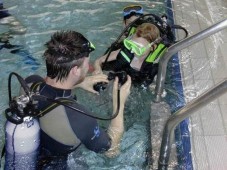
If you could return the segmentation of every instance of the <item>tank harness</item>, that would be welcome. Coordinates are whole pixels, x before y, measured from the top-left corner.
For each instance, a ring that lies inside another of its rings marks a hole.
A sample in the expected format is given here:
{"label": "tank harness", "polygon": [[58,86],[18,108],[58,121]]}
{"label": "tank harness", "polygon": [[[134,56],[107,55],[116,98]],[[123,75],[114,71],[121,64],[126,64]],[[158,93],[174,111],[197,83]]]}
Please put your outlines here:
{"label": "tank harness", "polygon": [[[73,103],[76,102],[71,99],[65,99],[67,98],[62,99],[64,98],[59,98],[57,101],[61,102],[60,103],[55,102],[54,104],[54,102],[48,106],[41,110],[39,112],[36,117],[41,117],[45,115],[46,114],[60,105],[62,105],[59,103],[67,104]],[[37,91],[39,87],[43,82],[36,82],[32,84],[30,88],[32,92],[37,92]]]}
{"label": "tank harness", "polygon": [[[134,54],[132,53],[122,45],[121,49],[117,56],[116,62],[110,62],[106,61],[106,63],[104,63],[102,68],[105,70],[109,70],[120,71],[125,69],[125,67],[129,67],[126,69],[134,69],[130,67],[130,63],[131,63],[134,57]],[[167,49],[167,47],[164,43],[160,42],[161,43],[157,43],[157,46],[154,51],[150,52],[144,61],[142,65],[144,64],[149,65],[147,64],[151,65],[155,63],[158,63],[160,58],[161,58]],[[134,28],[133,26],[131,30],[130,28],[130,32],[129,35],[134,34],[134,33],[136,30],[135,26]],[[134,74],[130,75],[133,76],[133,75]],[[143,71],[142,69],[141,71]]]}

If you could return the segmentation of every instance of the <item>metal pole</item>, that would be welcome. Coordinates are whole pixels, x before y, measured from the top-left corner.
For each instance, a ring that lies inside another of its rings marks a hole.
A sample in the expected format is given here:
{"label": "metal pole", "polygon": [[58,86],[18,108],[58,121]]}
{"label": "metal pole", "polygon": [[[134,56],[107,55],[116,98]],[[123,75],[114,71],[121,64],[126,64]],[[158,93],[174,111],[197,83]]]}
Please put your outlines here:
{"label": "metal pole", "polygon": [[227,19],[226,19],[222,21],[218,23],[217,23],[210,27],[198,33],[179,42],[171,46],[161,59],[160,58],[159,64],[159,68],[157,77],[157,81],[155,91],[156,99],[155,97],[155,102],[160,102],[161,100],[161,95],[163,91],[164,84],[166,76],[166,71],[168,62],[173,55],[179,51],[199,41],[204,39],[209,36],[210,36],[215,33],[224,29],[225,28],[227,28]]}
{"label": "metal pole", "polygon": [[203,106],[206,105],[226,92],[227,92],[227,79],[225,79],[225,80],[206,92],[204,93],[199,97],[195,99],[184,107],[183,108],[176,112],[168,119],[163,132],[161,147],[160,151],[159,162],[159,168],[157,168],[162,170],[167,169],[171,148],[172,143],[174,138],[173,135],[174,130],[177,125],[186,118],[193,114],[197,110]]}

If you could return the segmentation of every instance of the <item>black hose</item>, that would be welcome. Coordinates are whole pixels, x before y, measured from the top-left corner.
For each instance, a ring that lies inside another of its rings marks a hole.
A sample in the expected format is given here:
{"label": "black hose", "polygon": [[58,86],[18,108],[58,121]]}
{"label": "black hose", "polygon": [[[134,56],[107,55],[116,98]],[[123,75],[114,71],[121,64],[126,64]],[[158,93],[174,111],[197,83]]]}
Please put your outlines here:
{"label": "black hose", "polygon": [[87,116],[97,119],[102,120],[111,120],[115,118],[116,118],[119,113],[120,105],[120,91],[118,88],[117,101],[117,109],[115,113],[115,115],[114,113],[111,117],[107,118],[104,118],[96,116],[91,115],[86,113],[85,112],[74,107],[70,105],[59,100],[52,99],[42,95],[35,95],[34,97],[37,99],[45,100],[50,102],[65,106],[66,107],[67,107],[76,111]]}
{"label": "black hose", "polygon": [[172,24],[171,29],[180,29],[184,31],[185,33],[185,37],[180,40],[176,41],[173,42],[176,43],[188,37],[188,31],[183,27],[179,25],[173,25]]}
{"label": "black hose", "polygon": [[[118,113],[119,113],[120,105],[120,89],[118,89],[117,98],[117,109],[115,113],[110,117],[108,118],[104,118],[96,116],[91,115],[86,113],[85,112],[74,107],[58,100],[52,99],[42,95],[34,95],[32,96],[34,100],[35,99],[49,101],[53,103],[59,104],[74,110],[80,113],[93,118],[101,120],[111,120],[117,117]],[[21,76],[16,73],[13,72],[9,74],[8,84],[9,100],[12,101],[11,90],[11,81],[12,75],[15,75],[17,78],[19,82],[23,88],[25,92],[29,97],[30,98],[31,91],[26,82]],[[7,118],[13,122],[17,124],[19,123],[17,122],[22,120],[23,119],[16,120],[14,121],[13,115],[9,116],[11,115],[6,114]],[[13,121],[11,120],[12,118],[13,120]],[[35,117],[34,115],[33,117]],[[10,109],[11,111],[11,108]]]}
{"label": "black hose", "polygon": [[16,155],[14,142],[15,142],[14,138],[16,129],[17,127],[17,126],[16,124],[13,130],[12,138],[13,152],[14,150],[13,155],[13,166],[14,170],[15,170],[15,167]]}
{"label": "black hose", "polygon": [[18,80],[21,85],[21,86],[24,90],[27,95],[30,96],[30,89],[28,85],[27,85],[25,81],[21,76],[14,72],[10,73],[8,80],[8,87],[9,101],[12,101],[11,90],[11,79],[14,74],[16,76]]}

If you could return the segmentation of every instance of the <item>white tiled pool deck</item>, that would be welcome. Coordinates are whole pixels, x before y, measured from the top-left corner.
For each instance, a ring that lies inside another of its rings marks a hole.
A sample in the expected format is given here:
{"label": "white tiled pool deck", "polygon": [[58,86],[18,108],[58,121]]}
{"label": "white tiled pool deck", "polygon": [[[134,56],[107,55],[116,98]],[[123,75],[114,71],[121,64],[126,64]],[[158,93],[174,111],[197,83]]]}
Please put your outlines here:
{"label": "white tiled pool deck", "polygon": [[[191,132],[192,158],[194,170],[227,170],[227,92],[224,95],[203,107],[190,117],[191,124],[190,128]],[[179,56],[185,98],[186,102],[190,101],[215,85],[227,77],[227,29],[222,31],[179,52]],[[186,27],[189,32],[189,35],[193,35],[218,22],[227,18],[227,0],[172,0],[173,4],[175,23]]]}

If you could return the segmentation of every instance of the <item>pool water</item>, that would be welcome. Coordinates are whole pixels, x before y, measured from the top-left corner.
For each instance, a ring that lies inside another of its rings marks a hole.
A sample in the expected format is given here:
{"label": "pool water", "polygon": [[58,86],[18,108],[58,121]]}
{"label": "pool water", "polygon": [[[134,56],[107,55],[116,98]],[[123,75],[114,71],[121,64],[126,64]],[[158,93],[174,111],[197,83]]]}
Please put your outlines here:
{"label": "pool water", "polygon": [[[133,2],[123,1],[87,0],[55,0],[51,1],[41,0],[32,1],[28,0],[9,0],[4,2],[5,8],[8,8],[9,12],[19,20],[28,29],[25,35],[14,35],[9,42],[14,45],[20,45],[23,50],[12,52],[12,49],[7,49],[3,48],[0,53],[1,91],[2,99],[0,103],[0,130],[1,128],[0,145],[2,149],[4,142],[4,121],[5,123],[4,111],[8,106],[8,97],[7,84],[9,72],[15,72],[24,77],[33,74],[39,74],[45,77],[45,66],[42,57],[44,49],[44,43],[49,40],[51,34],[59,30],[75,30],[82,33],[96,46],[96,50],[91,55],[91,62],[103,54],[107,48],[117,37],[123,29],[122,24],[122,8],[127,5],[138,2],[144,6],[146,12],[161,15],[165,13],[166,9],[165,1],[131,1]],[[72,169],[76,169],[79,164],[83,167],[89,167],[89,169],[131,169],[129,170],[147,169],[147,163],[148,153],[150,150],[150,131],[149,126],[150,104],[153,99],[153,93],[149,90],[142,90],[132,86],[132,92],[126,105],[125,114],[125,132],[121,144],[121,153],[117,158],[109,159],[101,154],[97,154],[82,147],[80,149],[80,156],[75,152],[70,155],[68,163]],[[107,89],[98,96],[89,93],[85,94],[83,90],[76,90],[75,93],[78,97],[78,101],[82,103],[86,103],[87,107],[97,114],[101,116],[108,116],[112,112],[111,90]],[[13,86],[13,94],[17,94],[19,84],[14,81]],[[9,26],[7,25],[0,25],[0,33],[7,31]],[[103,121],[99,121],[103,128],[107,126],[109,122]],[[171,92],[171,87],[168,88]]]}

